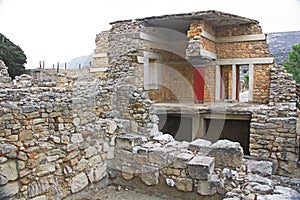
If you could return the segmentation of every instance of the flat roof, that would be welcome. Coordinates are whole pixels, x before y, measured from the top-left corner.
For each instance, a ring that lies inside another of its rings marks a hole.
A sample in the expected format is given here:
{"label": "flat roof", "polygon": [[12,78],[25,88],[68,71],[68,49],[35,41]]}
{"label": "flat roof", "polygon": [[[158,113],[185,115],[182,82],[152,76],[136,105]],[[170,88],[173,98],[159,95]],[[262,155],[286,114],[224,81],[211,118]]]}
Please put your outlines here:
{"label": "flat roof", "polygon": [[157,27],[166,28],[178,31],[184,33],[187,31],[192,20],[204,20],[209,23],[215,27],[219,27],[233,25],[252,24],[250,23],[258,24],[259,22],[253,19],[227,13],[217,11],[213,10],[203,11],[187,13],[177,14],[164,15],[160,16],[155,16],[143,18],[127,20],[122,20],[109,23],[112,25],[119,23],[134,21],[144,21],[147,27]]}

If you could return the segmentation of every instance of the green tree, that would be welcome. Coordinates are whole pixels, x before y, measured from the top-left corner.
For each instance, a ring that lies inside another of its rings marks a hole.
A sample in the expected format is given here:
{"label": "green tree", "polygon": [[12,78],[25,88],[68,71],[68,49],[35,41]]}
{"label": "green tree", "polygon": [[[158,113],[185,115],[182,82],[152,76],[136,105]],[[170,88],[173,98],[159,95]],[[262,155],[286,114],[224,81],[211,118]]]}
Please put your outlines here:
{"label": "green tree", "polygon": [[15,78],[15,76],[21,75],[22,74],[27,73],[27,71],[23,65],[27,63],[26,59],[27,60],[26,56],[21,48],[13,43],[7,38],[2,34],[0,32],[0,60],[2,60],[8,68],[8,70],[10,77]]}
{"label": "green tree", "polygon": [[288,57],[288,61],[284,62],[283,64],[286,69],[289,73],[293,74],[294,80],[298,83],[300,83],[300,44],[299,44],[292,46],[292,51],[289,52]]}

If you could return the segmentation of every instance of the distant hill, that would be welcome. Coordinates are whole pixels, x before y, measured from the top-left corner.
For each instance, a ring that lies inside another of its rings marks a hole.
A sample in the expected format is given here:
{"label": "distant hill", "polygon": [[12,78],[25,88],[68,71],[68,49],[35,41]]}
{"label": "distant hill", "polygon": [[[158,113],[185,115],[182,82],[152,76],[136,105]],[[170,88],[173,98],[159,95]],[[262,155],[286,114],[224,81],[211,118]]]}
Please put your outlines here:
{"label": "distant hill", "polygon": [[67,62],[67,68],[70,69],[79,69],[79,64],[83,70],[83,68],[87,68],[89,67],[91,62],[92,62],[93,56],[93,54],[90,54],[90,55],[78,57],[71,60],[72,61]]}
{"label": "distant hill", "polygon": [[281,64],[280,65],[285,61],[288,60],[288,53],[292,50],[292,46],[300,43],[300,31],[295,31],[291,32],[280,32],[268,33],[267,36],[267,40],[271,53],[275,58],[277,62],[277,64]]}

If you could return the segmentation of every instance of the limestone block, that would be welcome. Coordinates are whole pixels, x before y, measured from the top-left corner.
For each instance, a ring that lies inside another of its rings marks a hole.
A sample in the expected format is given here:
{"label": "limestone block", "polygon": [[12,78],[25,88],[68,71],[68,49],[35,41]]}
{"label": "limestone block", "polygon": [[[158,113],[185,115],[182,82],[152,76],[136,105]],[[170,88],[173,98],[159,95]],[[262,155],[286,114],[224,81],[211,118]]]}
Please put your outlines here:
{"label": "limestone block", "polygon": [[271,176],[273,171],[273,163],[268,161],[263,161],[247,160],[247,166],[248,173],[261,174],[259,175],[266,176]]}
{"label": "limestone block", "polygon": [[175,150],[174,148],[160,147],[155,147],[149,150],[149,162],[156,164],[162,167],[164,167],[168,165],[169,164],[168,160],[170,155],[170,157],[173,155],[171,155]]}
{"label": "limestone block", "polygon": [[97,153],[97,149],[94,147],[87,147],[89,148],[85,149],[85,156],[86,158],[90,158],[91,157]]}
{"label": "limestone block", "polygon": [[117,128],[117,126],[116,122],[110,120],[110,121],[107,122],[108,126],[107,133],[109,134],[113,134]]}
{"label": "limestone block", "polygon": [[141,136],[134,135],[128,134],[124,135],[118,136],[116,138],[116,147],[122,149],[129,150],[131,151],[133,147],[138,145],[142,144],[148,140],[145,137]]}
{"label": "limestone block", "polygon": [[88,180],[87,175],[83,172],[82,172],[78,174],[74,177],[72,179],[70,182],[71,192],[74,193],[78,192],[85,188],[88,184]]}
{"label": "limestone block", "polygon": [[211,146],[211,150],[208,155],[215,158],[215,163],[216,167],[220,167],[222,168],[226,167],[231,168],[240,167],[242,163],[243,155],[244,157],[243,150],[240,144],[236,142],[232,142],[228,140],[219,140]]}
{"label": "limestone block", "polygon": [[0,144],[0,153],[1,155],[6,154],[13,152],[15,152],[18,148],[16,146],[9,144]]}
{"label": "limestone block", "polygon": [[175,180],[174,178],[175,184],[175,186],[178,190],[186,192],[191,192],[193,189],[193,180],[188,178],[176,178]]}
{"label": "limestone block", "polygon": [[180,168],[184,169],[188,167],[187,166],[188,162],[195,156],[193,154],[185,153],[181,153],[177,155],[176,155],[174,159],[173,167],[176,168]]}
{"label": "limestone block", "polygon": [[71,142],[74,143],[80,143],[84,141],[84,139],[82,135],[83,134],[77,133],[75,135],[74,133],[71,137]]}
{"label": "limestone block", "polygon": [[106,172],[107,166],[104,162],[102,165],[98,166],[95,170],[95,174],[94,179],[95,177],[95,182],[97,182],[103,179],[107,174]]}
{"label": "limestone block", "polygon": [[0,198],[3,199],[10,199],[19,192],[19,185],[17,181],[13,182],[11,182],[5,185],[0,187]]}
{"label": "limestone block", "polygon": [[149,186],[153,185],[157,185],[159,181],[159,171],[157,170],[149,172],[146,173],[143,173],[140,175],[141,179],[145,184]]}
{"label": "limestone block", "polygon": [[195,179],[204,180],[208,180],[212,173],[214,169],[214,165],[215,159],[211,157],[205,156],[196,155],[188,164],[188,171],[191,178]]}
{"label": "limestone block", "polygon": [[11,160],[12,161],[8,161],[2,164],[0,164],[0,174],[3,178],[3,180],[5,179],[9,181],[12,181],[17,179],[18,177],[18,173],[16,163],[15,161]]}
{"label": "limestone block", "polygon": [[199,139],[192,141],[190,144],[188,149],[192,151],[196,151],[200,154],[205,155],[207,155],[211,149],[210,148],[210,147],[212,144],[210,141],[202,139]]}
{"label": "limestone block", "polygon": [[31,198],[42,194],[46,192],[50,187],[50,185],[48,181],[46,180],[41,179],[37,181],[33,181],[35,182],[29,184],[28,187],[28,196]]}
{"label": "limestone block", "polygon": [[199,181],[198,182],[197,193],[198,193],[205,196],[209,196],[213,195],[217,193],[221,193],[219,194],[225,193],[224,185],[220,179],[219,179],[218,175],[212,175],[209,180]]}
{"label": "limestone block", "polygon": [[37,170],[37,174],[38,176],[42,176],[50,174],[54,172],[55,172],[55,164],[56,163],[53,162],[44,164],[38,166]]}

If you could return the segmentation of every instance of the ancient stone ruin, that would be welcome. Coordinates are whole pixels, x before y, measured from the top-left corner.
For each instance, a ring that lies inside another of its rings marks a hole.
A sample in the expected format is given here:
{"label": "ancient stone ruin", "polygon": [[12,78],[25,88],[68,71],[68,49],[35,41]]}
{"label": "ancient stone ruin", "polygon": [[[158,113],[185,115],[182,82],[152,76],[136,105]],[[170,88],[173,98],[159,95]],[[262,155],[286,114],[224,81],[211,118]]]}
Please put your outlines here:
{"label": "ancient stone ruin", "polygon": [[4,63],[0,63],[0,199],[72,199],[72,194],[88,192],[91,187],[103,188],[111,184],[118,184],[158,194],[165,194],[171,198],[192,199],[296,199],[300,197],[300,178],[298,165],[299,145],[296,132],[297,116],[295,82],[282,66],[278,66],[269,51],[265,37],[257,21],[242,17],[215,11],[201,12],[153,17],[115,22],[111,23],[112,28],[97,35],[93,64],[88,71],[63,70],[59,73],[53,70],[39,69],[32,72],[31,76],[23,75],[11,81]]}

